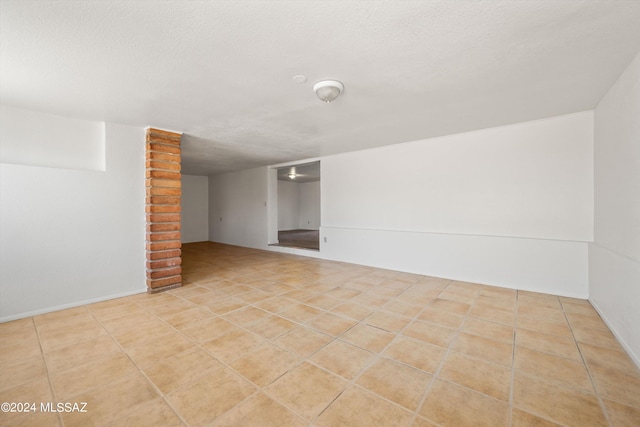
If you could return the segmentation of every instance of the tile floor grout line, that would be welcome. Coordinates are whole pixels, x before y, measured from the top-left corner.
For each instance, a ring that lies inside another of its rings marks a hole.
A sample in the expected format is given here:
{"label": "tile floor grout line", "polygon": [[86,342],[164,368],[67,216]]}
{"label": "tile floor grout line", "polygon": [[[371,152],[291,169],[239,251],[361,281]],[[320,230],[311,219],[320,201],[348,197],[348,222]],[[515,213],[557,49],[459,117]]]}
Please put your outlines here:
{"label": "tile floor grout line", "polygon": [[[49,387],[53,401],[57,403],[58,402],[58,398],[53,385],[52,376],[48,366],[47,359],[40,336],[40,332],[35,319],[36,315],[31,317],[31,322],[35,331],[39,346],[43,364],[44,364],[46,374]],[[57,413],[56,417],[60,426],[64,427],[64,422],[61,413]]]}
{"label": "tile floor grout line", "polygon": [[583,365],[586,371],[588,376],[596,398],[597,398],[600,407],[606,421],[610,427],[614,427],[611,421],[603,399],[600,394],[599,389],[591,371],[591,367],[589,365],[575,336],[572,325],[568,318],[567,313],[564,306],[560,300],[562,312],[569,327],[573,341],[577,349],[581,359]]}

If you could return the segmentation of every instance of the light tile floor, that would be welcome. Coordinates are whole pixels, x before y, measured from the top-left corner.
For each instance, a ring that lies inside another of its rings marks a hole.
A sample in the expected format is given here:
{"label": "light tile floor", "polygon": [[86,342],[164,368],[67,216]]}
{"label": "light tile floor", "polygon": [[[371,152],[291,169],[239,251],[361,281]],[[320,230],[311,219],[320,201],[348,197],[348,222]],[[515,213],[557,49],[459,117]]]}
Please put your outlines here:
{"label": "light tile floor", "polygon": [[35,402],[39,411],[41,402],[87,402],[86,413],[0,413],[0,425],[129,426],[383,426],[640,426],[640,372],[587,301],[460,282],[211,243],[184,244],[184,287],[156,295],[141,294],[0,324],[0,402]]}

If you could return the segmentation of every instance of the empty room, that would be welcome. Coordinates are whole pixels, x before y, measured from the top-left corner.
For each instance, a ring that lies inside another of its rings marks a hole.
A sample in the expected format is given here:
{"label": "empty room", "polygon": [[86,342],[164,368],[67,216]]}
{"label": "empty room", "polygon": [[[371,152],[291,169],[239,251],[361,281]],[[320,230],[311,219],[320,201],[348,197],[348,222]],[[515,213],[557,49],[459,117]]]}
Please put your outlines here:
{"label": "empty room", "polygon": [[423,0],[419,1],[219,0],[0,0],[0,426],[217,426],[614,427],[640,424],[640,0]]}

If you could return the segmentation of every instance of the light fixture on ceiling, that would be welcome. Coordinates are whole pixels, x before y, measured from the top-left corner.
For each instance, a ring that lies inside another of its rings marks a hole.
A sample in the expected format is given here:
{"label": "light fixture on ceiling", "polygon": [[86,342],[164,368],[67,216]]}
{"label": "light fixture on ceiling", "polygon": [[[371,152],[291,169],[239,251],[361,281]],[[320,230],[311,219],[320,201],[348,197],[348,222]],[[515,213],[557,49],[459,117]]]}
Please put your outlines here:
{"label": "light fixture on ceiling", "polygon": [[293,180],[294,179],[296,178],[296,174],[294,173],[290,173],[288,176],[289,178]]}
{"label": "light fixture on ceiling", "polygon": [[314,84],[313,89],[317,95],[319,99],[323,101],[328,103],[333,101],[340,95],[344,88],[344,86],[341,82],[333,80],[324,80],[318,82]]}

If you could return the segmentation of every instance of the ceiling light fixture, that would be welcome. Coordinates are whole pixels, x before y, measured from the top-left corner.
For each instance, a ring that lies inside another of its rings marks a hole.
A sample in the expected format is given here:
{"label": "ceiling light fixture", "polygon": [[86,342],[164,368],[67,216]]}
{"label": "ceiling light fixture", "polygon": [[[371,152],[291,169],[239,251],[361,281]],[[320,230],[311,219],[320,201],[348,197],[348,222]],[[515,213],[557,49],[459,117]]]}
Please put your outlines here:
{"label": "ceiling light fixture", "polygon": [[317,95],[319,99],[323,101],[328,103],[333,101],[340,95],[344,88],[344,86],[341,82],[333,80],[323,80],[325,81],[320,81],[314,84],[313,89]]}
{"label": "ceiling light fixture", "polygon": [[293,180],[294,179],[296,178],[296,174],[294,173],[290,173],[288,176],[289,178]]}

